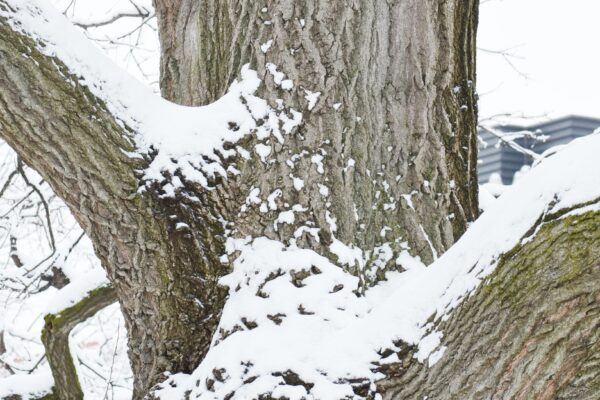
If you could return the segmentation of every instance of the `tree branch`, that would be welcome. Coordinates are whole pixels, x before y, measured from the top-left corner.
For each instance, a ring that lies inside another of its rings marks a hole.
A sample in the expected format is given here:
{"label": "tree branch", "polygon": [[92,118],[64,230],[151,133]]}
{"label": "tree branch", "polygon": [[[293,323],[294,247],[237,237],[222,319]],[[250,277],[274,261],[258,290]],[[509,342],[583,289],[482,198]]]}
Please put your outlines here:
{"label": "tree branch", "polygon": [[[111,287],[100,287],[88,293],[84,298],[74,305],[55,314],[48,314],[45,318],[45,325],[42,332],[42,339],[45,349],[45,357],[48,361],[54,380],[54,385],[52,393],[37,394],[28,392],[26,387],[19,387],[19,393],[9,392],[6,400],[20,400],[24,396],[29,399],[36,398],[40,400],[52,400],[57,399],[74,400],[83,399],[83,394],[70,350],[69,343],[69,337],[71,330],[101,310],[117,301],[116,291]],[[29,375],[36,369],[44,357],[43,357],[28,371]]]}
{"label": "tree branch", "polygon": [[[96,62],[105,59],[87,53],[95,51],[78,36],[77,45],[71,46],[62,39],[60,53],[73,67],[92,72],[86,77],[76,76],[61,59],[44,54],[43,48],[54,45],[13,30],[12,18],[35,31],[33,36],[66,31],[79,35],[63,17],[51,14],[54,10],[41,10],[42,15],[31,15],[33,7],[20,8],[19,0],[0,0],[0,135],[30,167],[37,171],[65,203],[94,245],[94,249],[119,296],[128,333],[131,363],[135,378],[134,398],[142,397],[157,382],[164,379],[164,371],[188,371],[195,367],[208,349],[224,302],[226,290],[218,285],[218,278],[226,273],[227,267],[218,258],[224,252],[222,238],[223,225],[215,219],[206,192],[192,199],[161,199],[158,184],[142,194],[138,193],[139,172],[145,169],[151,156],[131,157],[136,149],[132,130],[110,113],[113,108],[123,111],[118,116],[134,125],[147,115],[132,117],[134,110],[125,110],[129,98],[119,98],[119,87],[127,81],[108,61],[104,68],[90,68],[73,60]],[[187,222],[193,235],[175,230],[177,222]],[[111,108],[99,97],[105,93],[112,99]],[[204,208],[193,202],[201,198]],[[210,306],[198,308],[197,301]],[[134,95],[152,94],[144,90]]]}
{"label": "tree branch", "polygon": [[67,68],[60,60],[48,57],[40,53],[35,42],[21,33],[13,31],[6,18],[0,17],[0,103],[0,134],[27,164],[39,172],[42,176],[69,205],[78,204],[84,200],[80,197],[85,193],[102,191],[106,197],[103,202],[118,201],[114,194],[133,193],[137,188],[137,182],[133,170],[141,164],[124,153],[133,149],[130,138],[107,109],[103,101],[94,96]]}
{"label": "tree branch", "polygon": [[597,284],[600,280],[600,232],[597,228],[600,218],[599,211],[579,212],[584,209],[582,204],[579,209],[567,210],[541,218],[531,230],[535,235],[502,256],[496,269],[476,291],[466,299],[447,321],[440,323],[437,328],[444,335],[441,345],[446,347],[443,357],[432,366],[415,362],[413,350],[405,347],[399,356],[400,362],[383,367],[387,376],[379,385],[386,399],[420,398],[451,399],[525,398],[548,399],[564,398],[575,399],[596,399],[600,385],[600,291]]}
{"label": "tree branch", "polygon": [[42,335],[42,341],[46,350],[46,355],[55,381],[54,394],[61,399],[83,399],[83,394],[69,347],[69,334],[76,325],[91,317],[104,308],[117,301],[116,291],[111,287],[101,287],[91,292],[82,300],[76,304],[56,314],[50,314],[45,317],[45,325]]}
{"label": "tree branch", "polygon": [[102,20],[91,22],[80,22],[74,21],[73,24],[79,27],[86,29],[91,28],[95,28],[108,25],[113,23],[120,19],[125,18],[141,18],[145,19],[149,17],[150,13],[146,10],[139,10],[135,12],[124,12],[118,13],[107,18]]}

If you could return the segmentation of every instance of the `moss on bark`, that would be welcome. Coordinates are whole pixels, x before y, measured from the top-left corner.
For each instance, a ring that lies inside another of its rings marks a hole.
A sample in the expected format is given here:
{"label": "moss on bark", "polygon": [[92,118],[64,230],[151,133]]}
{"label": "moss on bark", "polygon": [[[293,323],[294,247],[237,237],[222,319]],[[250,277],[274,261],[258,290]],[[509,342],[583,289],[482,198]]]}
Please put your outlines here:
{"label": "moss on bark", "polygon": [[69,334],[76,325],[83,322],[105,307],[117,301],[115,290],[111,287],[101,287],[91,291],[82,300],[70,307],[55,314],[49,314],[44,317],[45,324],[42,334],[42,342],[45,346],[46,356],[54,378],[55,383],[53,395],[62,400],[83,400],[83,393],[69,346]]}
{"label": "moss on bark", "polygon": [[577,399],[596,400],[599,394],[600,366],[599,344],[600,340],[600,220],[600,212],[563,213],[540,220],[534,236],[501,257],[495,270],[478,289],[455,310],[448,321],[440,323],[438,327],[444,335],[441,346],[448,346],[441,360],[432,367],[416,363],[387,367],[388,377],[379,383],[386,399],[430,398],[441,399]]}

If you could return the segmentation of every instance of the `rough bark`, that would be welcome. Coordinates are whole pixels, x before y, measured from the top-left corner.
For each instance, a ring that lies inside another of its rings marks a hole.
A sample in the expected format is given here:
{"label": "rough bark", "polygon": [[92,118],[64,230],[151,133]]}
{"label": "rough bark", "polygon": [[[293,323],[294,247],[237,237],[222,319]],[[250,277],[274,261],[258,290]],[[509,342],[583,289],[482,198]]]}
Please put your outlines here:
{"label": "rough bark", "polygon": [[[163,371],[190,372],[206,353],[223,305],[226,291],[217,284],[219,277],[228,272],[228,265],[221,262],[226,234],[234,237],[265,236],[311,248],[336,260],[330,246],[336,239],[364,250],[365,265],[347,265],[348,269],[362,278],[365,287],[382,278],[384,270],[395,268],[394,257],[381,258],[380,249],[388,245],[396,255],[407,246],[427,263],[452,244],[477,215],[475,64],[474,56],[478,1],[445,1],[335,2],[322,0],[266,2],[238,1],[156,0],[162,48],[162,91],[167,98],[186,105],[204,104],[221,96],[246,62],[265,79],[260,94],[276,109],[278,99],[283,99],[283,110],[291,119],[294,109],[303,113],[303,123],[281,141],[251,137],[238,145],[252,151],[257,142],[273,149],[265,162],[256,157],[236,160],[240,176],[210,182],[214,190],[207,191],[179,176],[185,187],[172,199],[163,199],[160,185],[138,194],[139,176],[135,175],[148,161],[128,157],[124,151],[134,150],[129,131],[120,127],[104,106],[60,61],[41,55],[32,40],[11,30],[6,21],[0,19],[0,134],[19,154],[24,161],[40,173],[69,207],[91,240],[116,290],[128,329],[130,356],[135,379],[134,398],[145,396],[151,386],[161,380]],[[239,207],[252,188],[259,188],[264,203],[268,195],[278,192],[275,209],[260,210],[258,206]],[[276,224],[278,214],[298,203],[308,211],[297,213],[294,224]],[[266,65],[271,63],[295,83],[293,89],[283,89]],[[318,237],[294,234],[300,225],[319,229]],[[306,98],[307,92],[321,92],[313,109]],[[293,178],[302,179],[304,188],[296,189]],[[266,53],[260,47],[272,39]],[[190,229],[175,229],[183,221]]]}
{"label": "rough bark", "polygon": [[[144,195],[137,194],[139,180],[134,171],[145,168],[146,161],[126,156],[133,148],[129,132],[120,127],[106,108],[58,59],[46,57],[37,50],[34,40],[13,31],[5,20],[0,17],[0,134],[28,165],[37,170],[65,202],[94,244],[94,248],[117,291],[128,331],[130,359],[135,379],[135,397],[140,398],[154,384],[163,378],[163,371],[191,372],[205,354],[218,321],[226,291],[217,285],[217,278],[227,270],[217,259],[223,252],[219,238],[223,229],[212,209],[204,206],[210,194],[199,194],[200,205],[184,199],[180,201],[159,199],[159,191],[150,190]],[[184,231],[176,229],[176,222],[186,222],[190,228]],[[8,5],[0,0],[0,7],[8,11]]]}
{"label": "rough bark", "polygon": [[[239,177],[211,183],[216,189],[208,192],[180,178],[199,203],[179,192],[175,200],[160,199],[160,187],[136,195],[139,182],[135,172],[145,166],[145,161],[125,156],[133,148],[128,132],[120,127],[107,110],[59,61],[39,54],[32,40],[14,32],[0,19],[0,133],[30,166],[36,169],[63,198],[91,239],[116,289],[127,324],[136,398],[143,397],[164,371],[190,372],[203,357],[213,334],[225,296],[216,280],[228,270],[218,259],[224,252],[224,219],[232,236],[266,236],[288,242],[294,237],[294,229],[302,224],[320,228],[318,241],[309,235],[296,238],[299,244],[327,254],[334,237],[373,254],[388,241],[396,253],[407,240],[412,252],[429,261],[451,244],[477,214],[474,59],[477,1],[314,1],[292,2],[156,0],[163,54],[161,87],[166,97],[186,105],[206,104],[221,95],[246,61],[266,79],[262,94],[274,107],[281,97],[286,112],[303,111],[303,123],[283,143],[263,139],[273,150],[268,160],[238,160]],[[598,343],[599,213],[591,213],[544,222],[535,239],[504,256],[488,282],[437,328],[445,333],[446,356],[431,368],[415,362],[409,348],[402,355],[406,363],[387,367],[388,377],[378,385],[387,398],[540,398],[591,399],[598,394],[600,365]],[[240,209],[240,202],[253,186],[260,188],[263,199],[278,188],[282,194],[275,200],[280,211],[298,203],[310,211],[298,216],[294,225],[276,227],[277,210]],[[271,62],[295,83],[293,89],[282,89],[265,65]],[[355,272],[368,283],[381,277],[367,266]],[[305,91],[322,92],[314,108],[309,108]],[[304,180],[304,188],[296,191],[291,175]],[[191,229],[175,230],[175,222],[186,222]],[[256,137],[240,144],[252,150]],[[328,212],[337,219],[337,230],[328,221]],[[272,39],[266,54],[260,47]],[[383,271],[393,265],[373,265]],[[323,171],[314,159],[322,157]]]}
{"label": "rough bark", "polygon": [[[277,99],[282,99],[288,112],[292,108],[304,114],[302,126],[282,144],[272,140],[265,141],[273,150],[267,166],[256,162],[242,164],[242,181],[246,188],[257,187],[266,195],[277,189],[282,189],[281,203],[298,204],[309,208],[313,215],[302,217],[297,226],[308,220],[321,230],[321,243],[307,239],[306,246],[317,249],[330,242],[332,234],[344,243],[356,245],[376,259],[377,248],[389,242],[396,253],[406,241],[414,253],[428,263],[453,243],[477,215],[475,63],[475,37],[478,1],[360,1],[340,2],[324,0],[302,1],[236,1],[156,0],[161,48],[161,90],[166,98],[185,105],[206,104],[220,97],[246,62],[266,79],[262,94],[274,107]],[[273,217],[244,215],[234,221],[239,235],[267,236],[287,241],[294,227],[275,233],[271,228]],[[286,91],[277,85],[267,67],[269,62],[293,81],[294,88]],[[313,110],[308,105],[305,90],[321,93]],[[377,280],[375,266],[365,265],[364,280]],[[324,215],[329,211],[337,220],[337,231],[333,233]],[[324,170],[320,174],[310,159],[315,155],[323,158]],[[303,190],[294,190],[292,176],[304,180]],[[328,187],[330,196],[322,196],[320,184]],[[389,261],[382,269],[394,267]]]}
{"label": "rough bark", "polygon": [[42,334],[42,341],[45,347],[46,356],[52,372],[55,384],[53,389],[54,395],[63,400],[83,400],[83,392],[78,377],[75,365],[72,358],[69,345],[69,336],[72,329],[94,315],[99,311],[117,301],[116,291],[111,287],[102,287],[91,292],[83,299],[76,304],[56,314],[50,314],[45,317],[45,325]]}
{"label": "rough bark", "polygon": [[441,346],[447,346],[444,356],[431,368],[415,362],[409,349],[402,354],[403,362],[386,368],[387,378],[381,381],[379,387],[386,399],[481,399],[594,400],[600,397],[600,276],[600,212],[589,212],[582,214],[563,217],[556,215],[546,218],[533,240],[517,247],[501,258],[495,271],[453,314],[450,319],[438,327],[444,334]]}
{"label": "rough bark", "polygon": [[[34,400],[59,400],[53,395],[55,394],[49,394]],[[23,396],[19,395],[12,395],[3,399],[4,400],[22,400],[23,398]],[[28,396],[28,399],[31,400],[31,396]]]}

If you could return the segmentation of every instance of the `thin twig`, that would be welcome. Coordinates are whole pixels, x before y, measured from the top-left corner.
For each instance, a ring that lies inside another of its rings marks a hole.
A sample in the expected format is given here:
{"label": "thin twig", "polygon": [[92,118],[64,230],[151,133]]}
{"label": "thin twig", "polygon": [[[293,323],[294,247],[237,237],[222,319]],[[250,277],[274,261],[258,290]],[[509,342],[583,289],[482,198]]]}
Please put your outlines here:
{"label": "thin twig", "polygon": [[12,181],[12,180],[17,174],[18,172],[15,168],[9,175],[6,181],[0,190],[0,198],[1,198],[10,185]]}
{"label": "thin twig", "polygon": [[540,155],[530,150],[523,147],[518,144],[513,140],[507,139],[503,133],[491,128],[484,125],[479,125],[480,128],[488,132],[496,137],[507,145],[520,153],[525,155],[529,157],[534,161],[538,161],[541,157]]}
{"label": "thin twig", "polygon": [[53,252],[56,250],[56,247],[54,235],[52,227],[49,205],[41,191],[37,186],[30,182],[24,170],[22,161],[19,157],[17,168],[24,181],[38,196],[44,207],[46,219],[48,226],[49,243]]}
{"label": "thin twig", "polygon": [[73,24],[83,29],[96,28],[112,24],[118,20],[124,18],[146,18],[151,14],[147,11],[142,12],[124,12],[118,13],[104,20],[93,22],[78,22],[74,21]]}
{"label": "thin twig", "polygon": [[114,366],[115,361],[117,353],[118,344],[120,333],[120,322],[117,326],[117,334],[115,344],[115,346],[112,358],[110,370],[106,388],[105,393],[103,399],[107,400],[108,389],[111,384],[112,386],[112,377]]}

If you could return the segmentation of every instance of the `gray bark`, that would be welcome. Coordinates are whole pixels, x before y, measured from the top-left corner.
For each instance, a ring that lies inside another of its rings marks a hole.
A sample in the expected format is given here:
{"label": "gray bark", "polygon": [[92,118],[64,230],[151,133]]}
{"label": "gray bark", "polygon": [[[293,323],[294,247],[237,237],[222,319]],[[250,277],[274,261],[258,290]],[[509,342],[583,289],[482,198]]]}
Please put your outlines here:
{"label": "gray bark", "polygon": [[[242,167],[241,185],[258,187],[265,194],[282,189],[281,203],[300,204],[309,208],[312,215],[304,217],[321,229],[321,243],[307,240],[306,246],[317,249],[330,242],[332,233],[324,218],[327,210],[337,219],[337,239],[369,251],[389,241],[396,252],[401,241],[407,241],[414,253],[428,262],[451,245],[477,215],[475,63],[475,37],[478,1],[359,1],[341,2],[324,0],[259,2],[243,0],[227,1],[155,0],[159,22],[162,53],[161,84],[163,97],[187,105],[206,104],[220,97],[245,63],[258,70],[266,84],[261,94],[273,104],[282,98],[287,107],[304,113],[303,124],[282,143],[266,140],[274,148],[269,169],[260,163],[245,163]],[[235,220],[237,233],[252,236],[265,235],[286,241],[294,227],[275,233],[258,216],[245,215]],[[271,62],[295,84],[291,91],[280,89],[265,66]],[[315,153],[323,156],[324,172],[320,175],[310,160]],[[314,108],[309,110],[305,90],[321,93]],[[305,185],[302,191],[294,190],[291,175],[303,179]],[[285,162],[304,151],[304,155],[291,169]],[[326,198],[319,193],[320,185],[328,186],[331,196]],[[266,54],[260,47],[272,40]],[[384,227],[390,228],[384,235],[380,234]],[[356,165],[348,167],[351,158]]]}
{"label": "gray bark", "polygon": [[447,347],[445,354],[433,367],[414,362],[413,353],[405,347],[401,358],[403,362],[387,366],[384,370],[387,376],[378,386],[385,399],[422,399],[523,400],[527,399],[546,400],[597,400],[600,395],[600,265],[600,211],[561,218],[562,213],[546,217],[533,240],[524,245],[519,245],[501,258],[495,271],[453,314],[449,320],[438,325],[444,335],[441,345]]}

